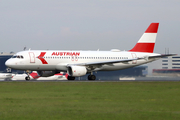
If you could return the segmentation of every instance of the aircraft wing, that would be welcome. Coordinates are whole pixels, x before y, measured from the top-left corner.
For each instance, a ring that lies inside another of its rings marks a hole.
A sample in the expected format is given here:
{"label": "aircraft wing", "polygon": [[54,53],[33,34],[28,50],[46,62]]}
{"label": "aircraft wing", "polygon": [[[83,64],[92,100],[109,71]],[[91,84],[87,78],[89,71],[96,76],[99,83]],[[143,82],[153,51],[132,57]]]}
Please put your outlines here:
{"label": "aircraft wing", "polygon": [[92,66],[89,68],[94,68],[94,69],[99,66],[99,67],[103,65],[113,65],[113,63],[126,63],[126,64],[130,61],[142,59],[147,59],[148,60],[150,58],[163,58],[164,57],[178,55],[176,54],[161,54],[159,55],[149,56],[141,58],[126,59],[120,60],[113,60],[109,61],[97,62],[81,63],[75,64],[68,64],[67,67],[70,66]]}
{"label": "aircraft wing", "polygon": [[143,58],[132,58],[134,59],[130,59],[116,60],[109,61],[97,62],[93,62],[85,63],[71,64],[67,65],[70,66],[74,65],[81,66],[87,66],[100,65],[105,65],[105,64],[109,65],[107,64],[112,65],[114,63],[126,63],[130,61],[142,59]]}

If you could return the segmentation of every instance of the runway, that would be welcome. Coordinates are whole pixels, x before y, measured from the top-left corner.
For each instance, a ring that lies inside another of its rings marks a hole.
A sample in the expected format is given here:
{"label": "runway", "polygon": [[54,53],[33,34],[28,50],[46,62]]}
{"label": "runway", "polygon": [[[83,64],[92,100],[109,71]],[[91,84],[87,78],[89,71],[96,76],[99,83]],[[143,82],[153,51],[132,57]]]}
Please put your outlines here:
{"label": "runway", "polygon": [[133,80],[132,77],[128,79],[127,76],[126,78],[117,80],[111,80],[113,79],[109,80],[111,79],[105,80],[28,80],[30,81],[22,80],[0,80],[0,82],[147,82],[154,81],[152,82],[159,81],[180,81],[180,77],[135,77]]}

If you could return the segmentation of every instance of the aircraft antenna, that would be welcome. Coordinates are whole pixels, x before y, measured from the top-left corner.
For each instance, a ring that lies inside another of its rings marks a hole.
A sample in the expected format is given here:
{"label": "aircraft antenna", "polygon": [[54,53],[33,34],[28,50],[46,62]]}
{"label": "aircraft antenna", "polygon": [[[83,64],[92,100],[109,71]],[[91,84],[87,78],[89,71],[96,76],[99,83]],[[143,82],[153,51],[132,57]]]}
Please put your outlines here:
{"label": "aircraft antenna", "polygon": [[26,49],[26,45],[23,50],[25,51]]}

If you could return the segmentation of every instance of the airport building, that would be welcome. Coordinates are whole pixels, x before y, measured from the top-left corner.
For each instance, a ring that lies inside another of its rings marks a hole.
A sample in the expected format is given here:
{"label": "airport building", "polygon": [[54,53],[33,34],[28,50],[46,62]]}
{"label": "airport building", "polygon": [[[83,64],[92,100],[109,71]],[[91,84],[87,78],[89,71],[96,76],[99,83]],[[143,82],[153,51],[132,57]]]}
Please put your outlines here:
{"label": "airport building", "polygon": [[23,73],[24,71],[15,70],[10,68],[6,68],[8,67],[5,65],[6,60],[7,60],[13,56],[14,54],[14,52],[8,53],[1,52],[0,55],[0,73]]}
{"label": "airport building", "polygon": [[180,56],[168,56],[170,57],[166,57],[162,58],[160,63],[161,65],[161,69],[153,69],[153,75],[158,76],[172,76],[176,77],[180,76]]}

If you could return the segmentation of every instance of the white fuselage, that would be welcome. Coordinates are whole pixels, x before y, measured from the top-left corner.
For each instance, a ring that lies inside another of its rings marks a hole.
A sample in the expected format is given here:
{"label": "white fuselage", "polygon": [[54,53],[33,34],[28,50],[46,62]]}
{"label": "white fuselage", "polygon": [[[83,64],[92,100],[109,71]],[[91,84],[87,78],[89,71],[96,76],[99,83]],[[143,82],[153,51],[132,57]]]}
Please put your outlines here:
{"label": "white fuselage", "polygon": [[[82,63],[94,63],[99,62],[114,61],[131,59],[136,58],[144,58],[147,56],[161,55],[160,54],[152,53],[138,52],[120,51],[116,52],[112,51],[65,51],[45,50],[29,50],[31,51],[26,51],[18,52],[18,53],[14,55],[17,57],[12,58],[7,61],[6,60],[6,65],[14,69],[24,70],[28,70],[45,71],[52,70],[67,71],[67,66],[70,65],[76,65]],[[118,70],[127,68],[147,63],[155,60],[157,60],[153,58],[151,59],[140,59],[127,62],[123,62],[106,64],[102,64],[98,65],[93,69],[93,71],[97,71],[102,70],[100,71]]]}

